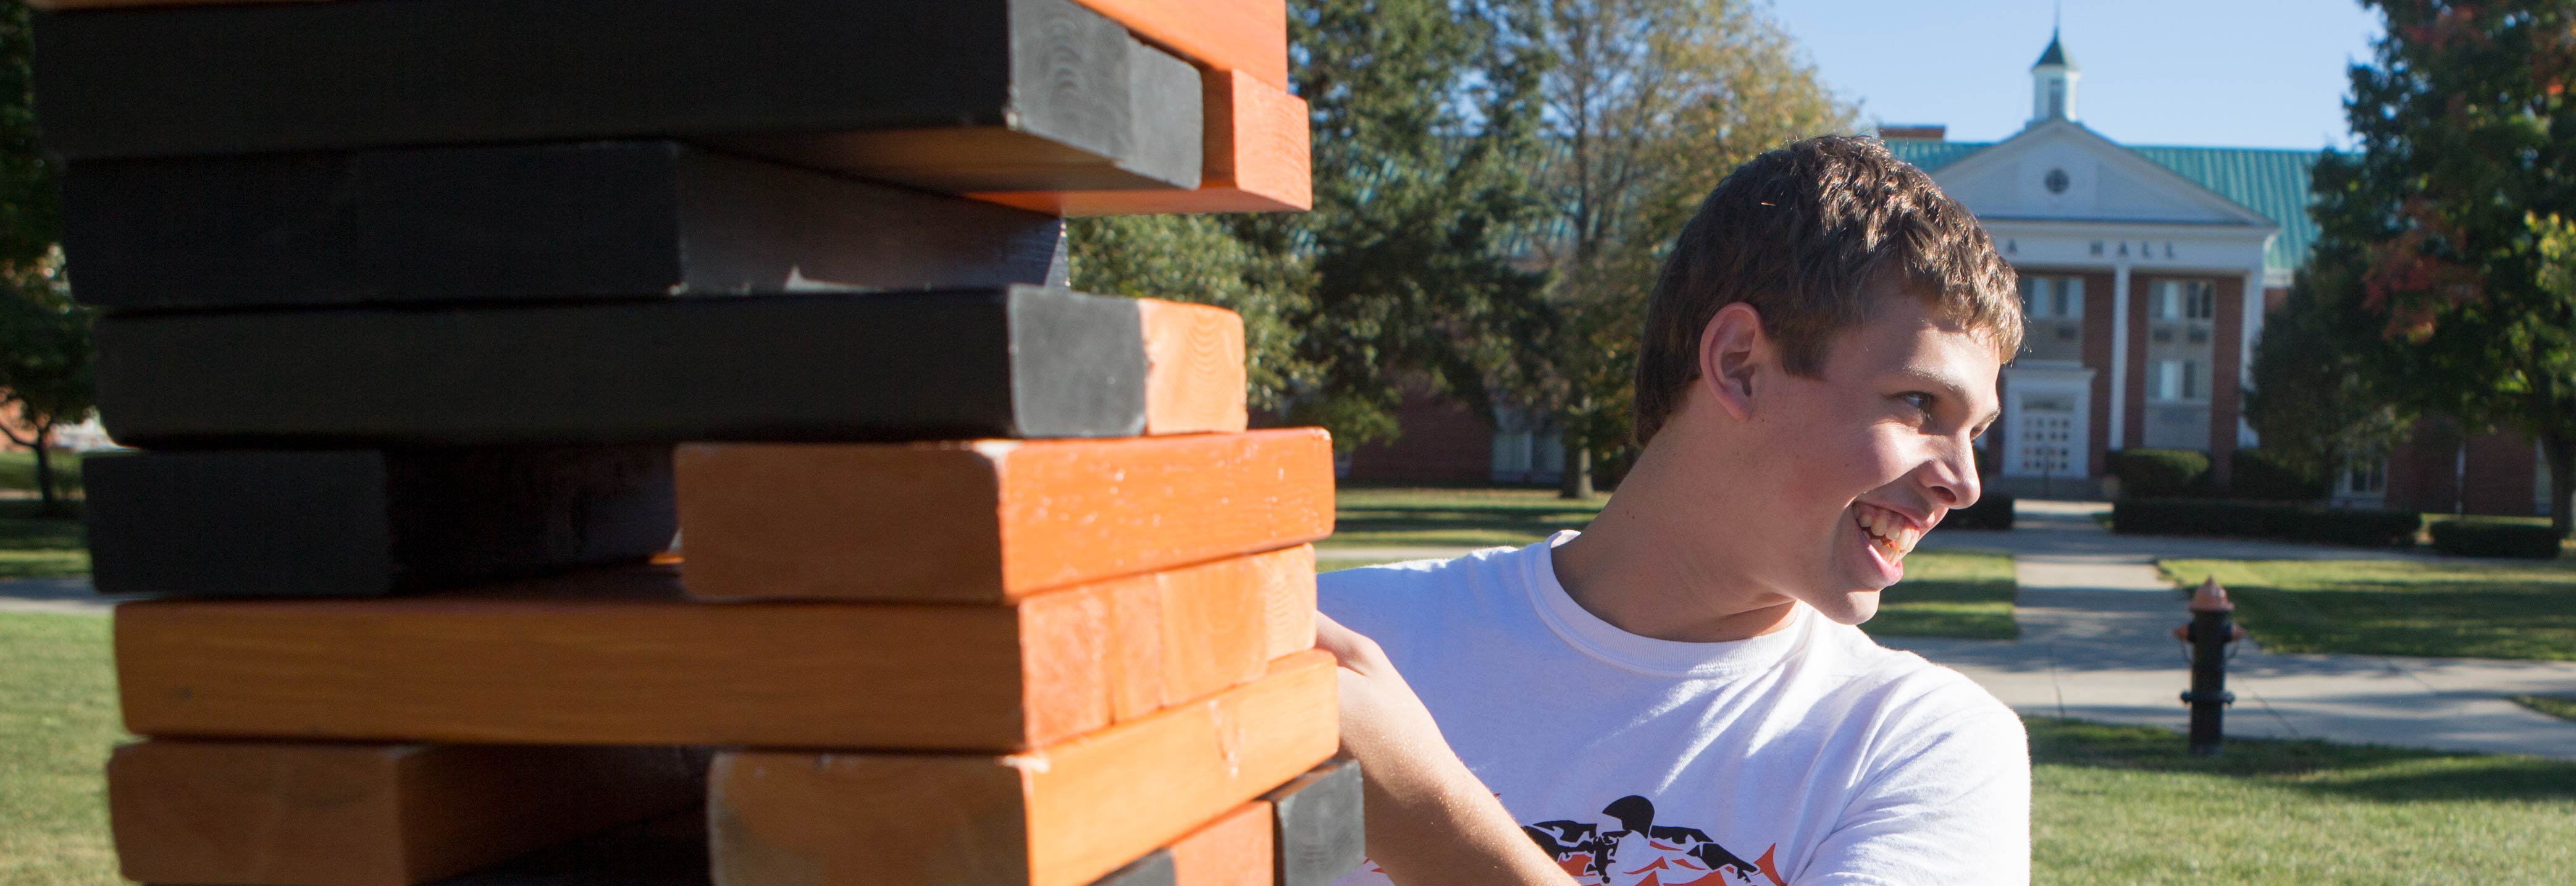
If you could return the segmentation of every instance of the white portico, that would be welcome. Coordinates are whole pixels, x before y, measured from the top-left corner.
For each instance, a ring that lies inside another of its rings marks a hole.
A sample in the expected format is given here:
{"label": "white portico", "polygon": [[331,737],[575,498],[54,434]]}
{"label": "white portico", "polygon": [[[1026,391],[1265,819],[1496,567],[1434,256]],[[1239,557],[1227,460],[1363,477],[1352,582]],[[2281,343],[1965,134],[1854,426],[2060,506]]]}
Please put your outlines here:
{"label": "white portico", "polygon": [[[2108,140],[2077,122],[2073,65],[2054,38],[2033,71],[2033,122],[2009,139],[1985,146],[1892,137],[1890,148],[1930,171],[1945,191],[1973,212],[2020,276],[2028,330],[2024,352],[2003,371],[2004,416],[1991,454],[2005,477],[2033,481],[2099,477],[2108,450],[2139,447],[2208,451],[2222,473],[2226,457],[2253,436],[2240,420],[2240,393],[2269,288],[2286,285],[2287,270],[2270,248],[2283,224],[2177,170],[2242,161],[2236,149],[2133,149]],[[2256,165],[2296,165],[2294,206],[2302,206],[2308,157],[2252,157]]]}

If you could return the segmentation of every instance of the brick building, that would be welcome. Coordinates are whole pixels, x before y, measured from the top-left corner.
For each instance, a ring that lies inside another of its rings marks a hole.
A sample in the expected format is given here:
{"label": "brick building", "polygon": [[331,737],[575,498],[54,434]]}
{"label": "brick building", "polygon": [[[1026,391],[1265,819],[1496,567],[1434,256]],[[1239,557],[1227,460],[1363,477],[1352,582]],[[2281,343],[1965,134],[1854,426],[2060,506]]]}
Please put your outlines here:
{"label": "brick building", "polygon": [[[2025,352],[2002,372],[2003,418],[1988,439],[2000,476],[1991,485],[2019,495],[2096,496],[2109,451],[2135,446],[2208,452],[2218,481],[2230,477],[2234,452],[2259,442],[2242,415],[2241,392],[2266,312],[2280,304],[2318,229],[2306,213],[2315,151],[2119,144],[2082,125],[2078,111],[2080,70],[2054,36],[2032,69],[2029,124],[2001,142],[1948,142],[1943,126],[1882,127],[1881,135],[1896,154],[1923,169],[1979,218],[2020,277],[2029,331]],[[2505,514],[2544,513],[2547,484],[2532,441],[2505,434],[2461,435],[2436,421],[2385,461],[2351,466],[2336,477],[2336,499],[2359,504]],[[1557,450],[1550,430],[1511,412],[1488,417],[1418,394],[1407,399],[1402,440],[1354,452],[1349,475],[1369,479],[1467,480],[1479,472],[1496,482],[1553,482]]]}

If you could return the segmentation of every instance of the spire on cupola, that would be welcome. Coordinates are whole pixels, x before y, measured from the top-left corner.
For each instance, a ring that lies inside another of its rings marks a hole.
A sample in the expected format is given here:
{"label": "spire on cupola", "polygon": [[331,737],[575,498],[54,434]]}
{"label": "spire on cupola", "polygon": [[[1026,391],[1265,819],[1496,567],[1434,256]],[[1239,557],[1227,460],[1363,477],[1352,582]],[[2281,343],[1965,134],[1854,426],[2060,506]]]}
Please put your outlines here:
{"label": "spire on cupola", "polygon": [[2068,57],[2063,47],[2057,29],[2053,28],[2050,42],[2031,70],[2034,85],[2032,125],[2056,119],[2076,120],[2076,83],[2081,71]]}

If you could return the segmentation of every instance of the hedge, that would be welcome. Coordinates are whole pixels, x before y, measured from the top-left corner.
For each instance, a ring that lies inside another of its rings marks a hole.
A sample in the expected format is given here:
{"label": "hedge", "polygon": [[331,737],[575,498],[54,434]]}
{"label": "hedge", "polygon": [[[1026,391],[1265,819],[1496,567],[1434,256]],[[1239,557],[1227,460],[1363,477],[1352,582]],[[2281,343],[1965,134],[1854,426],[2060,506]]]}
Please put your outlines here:
{"label": "hedge", "polygon": [[2237,450],[2232,457],[2228,494],[2233,498],[2272,501],[2311,502],[2326,498],[2329,492],[2326,480],[2289,466],[2271,453],[2251,448]]}
{"label": "hedge", "polygon": [[2011,529],[2013,525],[2015,500],[2013,496],[1986,492],[1976,504],[1968,508],[1952,510],[1943,519],[1940,525],[1964,529]]}
{"label": "hedge", "polygon": [[2342,509],[2300,504],[2176,498],[2137,500],[2125,498],[2113,504],[2113,531],[2128,534],[2207,535],[2326,543],[2370,547],[2410,546],[2423,520],[2418,512],[2374,509]]}
{"label": "hedge", "polygon": [[2156,498],[2207,494],[2210,459],[2205,453],[2186,450],[2133,448],[2108,453],[2107,472],[2121,480],[2121,498]]}
{"label": "hedge", "polygon": [[2545,525],[2486,523],[2459,521],[2442,521],[2431,524],[2430,531],[2434,548],[2442,554],[2456,556],[2554,559],[2561,554],[2561,542],[2555,531]]}

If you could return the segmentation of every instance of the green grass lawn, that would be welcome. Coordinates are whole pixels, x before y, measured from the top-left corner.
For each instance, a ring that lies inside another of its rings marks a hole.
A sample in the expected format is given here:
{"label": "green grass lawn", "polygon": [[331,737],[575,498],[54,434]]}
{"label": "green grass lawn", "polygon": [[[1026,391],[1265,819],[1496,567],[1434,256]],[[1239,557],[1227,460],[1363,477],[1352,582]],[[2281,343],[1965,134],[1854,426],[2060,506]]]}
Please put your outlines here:
{"label": "green grass lawn", "polygon": [[2576,721],[2576,697],[2564,696],[2527,696],[2511,696],[2512,701],[2535,711],[2571,721]]}
{"label": "green grass lawn", "polygon": [[[34,454],[26,451],[0,452],[0,490],[13,490],[33,492],[36,488]],[[55,451],[50,458],[53,473],[57,480],[57,490],[74,494],[80,491],[79,454]]]}
{"label": "green grass lawn", "polygon": [[2264,649],[2275,651],[2576,660],[2576,561],[2273,561],[2167,560],[2159,564],[2168,578],[2185,587],[2213,574],[2237,603],[2236,617]]}
{"label": "green grass lawn", "polygon": [[2017,585],[2011,556],[2001,553],[1965,550],[1918,550],[1905,557],[1905,580],[1883,592],[1878,614],[1861,626],[1873,635],[2009,640],[2019,636],[2013,608]]}
{"label": "green grass lawn", "polygon": [[87,615],[0,613],[0,690],[0,885],[118,884],[104,807],[102,766],[110,749],[124,738],[116,708],[107,618]]}
{"label": "green grass lawn", "polygon": [[[2430,882],[2559,883],[2576,858],[2576,764],[2517,757],[2448,754],[2299,742],[2236,740],[2217,758],[2190,757],[2179,735],[2167,730],[2032,719],[2034,881],[2051,884],[2408,884]],[[107,619],[95,616],[0,613],[0,761],[0,885],[118,884],[106,823],[100,768],[109,749],[122,740],[114,703]]]}
{"label": "green grass lawn", "polygon": [[2231,740],[2218,758],[2191,757],[2178,734],[2162,729],[2032,718],[2034,882],[2050,884],[2275,884],[2564,883],[2576,861],[2576,764],[2528,757],[2471,755],[2283,741]]}
{"label": "green grass lawn", "polygon": [[1578,501],[1560,499],[1551,489],[1506,488],[1343,487],[1337,493],[1337,516],[1334,534],[1320,547],[1395,546],[1418,547],[1478,547],[1527,545],[1562,529],[1581,529],[1609,500],[1606,495]]}
{"label": "green grass lawn", "polygon": [[0,500],[0,580],[86,575],[90,569],[81,522],[76,519],[40,517],[36,502],[24,500]]}

